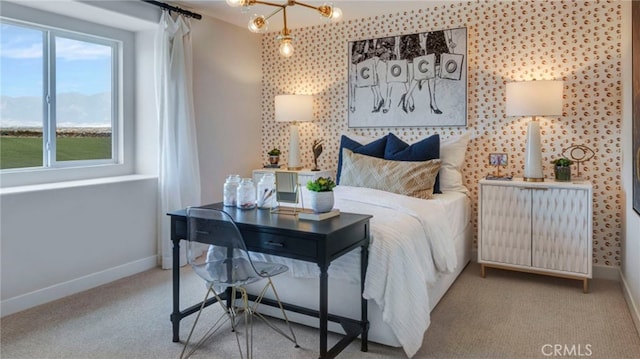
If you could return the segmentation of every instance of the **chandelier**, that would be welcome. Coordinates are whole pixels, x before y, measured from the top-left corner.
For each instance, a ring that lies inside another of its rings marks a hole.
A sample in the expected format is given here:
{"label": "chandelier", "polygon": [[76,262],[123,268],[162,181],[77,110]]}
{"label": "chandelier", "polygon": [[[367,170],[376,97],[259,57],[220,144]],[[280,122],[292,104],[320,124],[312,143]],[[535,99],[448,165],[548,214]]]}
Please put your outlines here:
{"label": "chandelier", "polygon": [[275,39],[279,45],[279,51],[282,56],[289,57],[293,54],[294,50],[292,42],[295,38],[291,36],[291,32],[287,27],[287,16],[286,11],[289,6],[298,5],[315,10],[324,18],[329,21],[334,22],[339,21],[342,16],[342,12],[339,8],[335,7],[330,3],[325,3],[317,7],[299,2],[294,0],[288,0],[285,4],[280,4],[256,0],[226,0],[227,4],[232,7],[242,7],[243,12],[248,12],[251,6],[258,4],[277,7],[275,11],[268,15],[253,15],[248,24],[248,29],[255,33],[265,33],[268,29],[268,19],[282,11],[284,20],[284,26],[281,32]]}

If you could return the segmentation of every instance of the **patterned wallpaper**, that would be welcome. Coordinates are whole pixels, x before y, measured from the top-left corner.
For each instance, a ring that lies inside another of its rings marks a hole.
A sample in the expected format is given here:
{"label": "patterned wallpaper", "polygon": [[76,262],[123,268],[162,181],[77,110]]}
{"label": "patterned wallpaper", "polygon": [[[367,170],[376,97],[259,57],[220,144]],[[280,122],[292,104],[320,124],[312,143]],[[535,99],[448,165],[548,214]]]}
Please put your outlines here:
{"label": "patterned wallpaper", "polygon": [[[409,143],[439,132],[442,138],[470,130],[471,138],[463,172],[473,203],[473,223],[477,227],[477,181],[493,170],[488,166],[488,152],[505,152],[509,154],[509,164],[505,172],[522,177],[527,118],[505,117],[505,83],[513,81],[555,79],[564,81],[563,115],[558,118],[540,118],[544,168],[547,179],[554,176],[550,161],[562,154],[562,150],[574,144],[583,144],[593,149],[597,155],[581,167],[582,175],[594,184],[594,264],[619,266],[623,194],[621,190],[621,86],[621,5],[613,1],[483,1],[430,5],[424,2],[422,8],[398,13],[392,10],[386,15],[294,30],[295,54],[290,58],[282,58],[278,54],[273,32],[262,36],[262,147],[266,164],[266,151],[276,145],[286,150],[288,145],[288,125],[274,122],[274,96],[278,94],[314,94],[315,122],[300,124],[302,164],[311,167],[313,159],[311,144],[314,139],[325,139],[324,151],[318,161],[319,168],[336,170],[340,134],[347,133],[377,137],[392,132]],[[452,28],[468,27],[468,91],[467,128],[415,127],[348,129],[347,41]]]}

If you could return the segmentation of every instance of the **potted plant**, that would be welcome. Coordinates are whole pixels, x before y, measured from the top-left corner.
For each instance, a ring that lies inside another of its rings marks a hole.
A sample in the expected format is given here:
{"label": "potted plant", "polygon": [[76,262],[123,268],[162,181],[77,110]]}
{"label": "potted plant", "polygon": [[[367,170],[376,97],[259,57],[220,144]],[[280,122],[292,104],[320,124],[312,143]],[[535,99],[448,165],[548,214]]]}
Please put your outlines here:
{"label": "potted plant", "polygon": [[270,164],[275,166],[278,165],[279,159],[281,152],[277,147],[274,147],[274,148],[267,152],[269,156],[269,162]]}
{"label": "potted plant", "polygon": [[571,181],[571,170],[570,166],[574,163],[567,158],[563,157],[553,160],[555,177],[556,181]]}
{"label": "potted plant", "polygon": [[333,189],[337,184],[329,177],[319,177],[316,179],[308,182],[306,186],[310,193],[309,200],[310,198],[310,207],[314,212],[319,213],[328,212],[332,209],[334,204]]}

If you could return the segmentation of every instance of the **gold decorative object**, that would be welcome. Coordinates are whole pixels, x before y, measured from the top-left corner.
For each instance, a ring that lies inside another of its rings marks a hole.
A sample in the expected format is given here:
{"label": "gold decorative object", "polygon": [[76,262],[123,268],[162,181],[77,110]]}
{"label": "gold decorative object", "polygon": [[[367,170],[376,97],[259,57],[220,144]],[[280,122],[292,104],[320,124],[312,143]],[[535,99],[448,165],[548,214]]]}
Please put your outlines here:
{"label": "gold decorative object", "polygon": [[293,54],[294,50],[292,42],[295,38],[291,36],[291,32],[287,27],[287,20],[286,9],[290,6],[298,5],[315,10],[323,17],[333,22],[339,21],[342,16],[342,12],[339,8],[335,7],[330,3],[325,3],[317,7],[293,0],[289,0],[283,4],[254,0],[226,0],[227,4],[232,7],[242,7],[244,12],[248,12],[251,6],[258,4],[270,6],[279,8],[267,16],[263,15],[253,15],[250,20],[247,28],[254,33],[265,33],[268,29],[268,19],[282,10],[284,21],[284,27],[276,39],[279,44],[279,51],[282,56],[289,57]]}
{"label": "gold decorative object", "polygon": [[595,156],[595,152],[590,148],[584,145],[573,145],[565,149],[564,148],[562,153],[564,157],[568,158],[577,164],[577,174],[575,180],[581,180],[580,171],[580,163],[587,161],[591,159]]}
{"label": "gold decorative object", "polygon": [[312,150],[314,158],[314,167],[311,171],[319,171],[320,169],[318,168],[317,161],[318,158],[323,151],[322,139],[318,140],[314,140],[312,146]]}

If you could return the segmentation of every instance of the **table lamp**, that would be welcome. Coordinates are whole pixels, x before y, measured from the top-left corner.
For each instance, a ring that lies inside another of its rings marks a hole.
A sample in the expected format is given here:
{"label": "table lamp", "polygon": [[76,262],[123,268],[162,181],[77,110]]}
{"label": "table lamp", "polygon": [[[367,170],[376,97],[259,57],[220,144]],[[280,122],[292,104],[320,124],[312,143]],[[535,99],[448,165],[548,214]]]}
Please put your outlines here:
{"label": "table lamp", "polygon": [[309,95],[277,95],[275,98],[275,120],[278,122],[291,122],[290,129],[290,137],[287,170],[298,170],[302,169],[299,157],[299,135],[298,122],[307,122],[313,120],[313,96]]}
{"label": "table lamp", "polygon": [[540,182],[544,181],[544,177],[542,165],[540,130],[539,122],[536,120],[536,116],[554,116],[562,114],[562,101],[563,81],[543,80],[539,81],[534,81],[514,82],[506,84],[506,116],[531,116],[532,118],[528,125],[527,132],[527,139],[525,151],[525,163],[523,179],[530,182]]}

